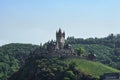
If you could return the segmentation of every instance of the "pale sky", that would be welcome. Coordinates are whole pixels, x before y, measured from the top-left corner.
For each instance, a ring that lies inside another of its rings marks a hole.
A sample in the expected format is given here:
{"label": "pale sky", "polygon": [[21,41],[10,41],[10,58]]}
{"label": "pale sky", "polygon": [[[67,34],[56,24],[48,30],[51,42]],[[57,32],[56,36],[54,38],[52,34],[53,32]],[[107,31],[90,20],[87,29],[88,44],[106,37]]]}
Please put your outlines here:
{"label": "pale sky", "polygon": [[0,0],[0,45],[2,45],[10,43],[25,43],[38,44],[46,42],[49,40],[54,39],[55,41],[55,35],[56,31],[60,28],[66,32],[66,37],[69,36],[73,36],[79,38],[100,37],[104,37],[112,33],[116,34],[120,33],[120,0]]}

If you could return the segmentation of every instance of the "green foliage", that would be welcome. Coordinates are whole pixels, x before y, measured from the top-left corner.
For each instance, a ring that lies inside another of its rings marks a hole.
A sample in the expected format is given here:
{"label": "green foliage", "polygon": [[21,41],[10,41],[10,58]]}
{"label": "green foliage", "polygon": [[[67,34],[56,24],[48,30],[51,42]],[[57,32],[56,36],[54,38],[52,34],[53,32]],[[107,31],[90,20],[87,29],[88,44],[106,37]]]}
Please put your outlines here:
{"label": "green foliage", "polygon": [[63,80],[72,80],[68,77],[64,77]]}
{"label": "green foliage", "polygon": [[73,71],[69,70],[70,71],[66,71],[64,76],[67,77],[69,77],[70,80],[75,80],[75,73],[74,75]]}
{"label": "green foliage", "polygon": [[19,43],[13,44],[14,43],[6,45],[0,47],[0,80],[7,80],[7,78],[15,72],[23,65],[24,65],[24,62],[27,57],[31,51],[35,50],[38,46],[29,44],[17,44]]}
{"label": "green foliage", "polygon": [[[13,75],[11,78],[11,80],[52,80],[75,80],[76,77],[82,80],[86,80],[80,76],[76,76],[78,75],[82,75],[79,73],[83,73],[84,76],[90,75],[97,78],[102,74],[105,72],[119,72],[119,71],[112,68],[108,67],[109,66],[119,69],[120,69],[120,46],[120,34],[115,35],[111,34],[109,36],[102,38],[86,38],[88,39],[69,37],[67,38],[66,43],[71,44],[76,51],[79,56],[83,55],[84,53],[84,56],[88,56],[88,54],[95,54],[96,56],[96,61],[103,63],[108,65],[108,66],[95,62],[88,61],[86,60],[68,59],[63,60],[57,59],[46,59],[42,58],[42,59],[37,55],[38,56],[31,57],[25,62],[26,59],[32,51],[39,47],[39,46],[28,44],[11,44],[5,45],[0,47],[0,78],[1,80],[5,80],[10,76],[13,74]],[[47,43],[42,46],[42,44],[40,47],[47,49],[47,47],[48,43]],[[52,49],[52,48],[53,47],[49,48]],[[17,76],[17,75],[19,75],[21,76]],[[19,71],[17,70],[20,69]],[[16,76],[16,77],[12,77],[15,76]],[[15,78],[17,77],[17,79]],[[89,78],[88,76],[87,78]],[[19,72],[16,72],[17,71]],[[17,73],[14,73],[15,72]],[[71,76],[73,77],[70,77]]]}
{"label": "green foliage", "polygon": [[77,66],[74,66],[74,71],[76,70],[80,70],[80,71],[85,73],[83,74],[91,75],[97,78],[100,78],[98,77],[104,73],[109,72],[120,72],[119,70],[112,68],[98,62],[94,62],[82,59],[66,59],[65,62],[65,64],[71,65],[71,62],[73,65],[73,63]]}
{"label": "green foliage", "polygon": [[81,47],[78,47],[74,50],[76,50],[77,55],[81,56],[85,53],[85,49]]}
{"label": "green foliage", "polygon": [[25,65],[26,66],[24,66],[17,72],[8,79],[11,80],[34,80],[32,79],[37,80],[77,80],[75,79],[82,80],[94,80],[98,78],[100,78],[98,77],[104,73],[109,72],[120,72],[119,70],[111,68],[112,67],[109,67],[97,62],[94,62],[82,59],[69,59],[53,58],[49,59],[45,58],[39,58],[29,57]]}
{"label": "green foliage", "polygon": [[[120,59],[120,44],[119,46],[120,42],[120,34],[114,35],[115,34],[111,34],[106,37],[102,38],[89,38],[85,39],[81,38],[68,37],[66,41],[67,43],[72,44],[72,47],[73,45],[74,49],[81,48],[85,49],[86,52],[83,54],[86,56],[88,56],[88,54],[95,54],[96,56],[96,60],[100,62],[115,68],[120,69],[120,65],[119,67],[120,61],[119,63]],[[80,54],[80,51],[79,52]]]}

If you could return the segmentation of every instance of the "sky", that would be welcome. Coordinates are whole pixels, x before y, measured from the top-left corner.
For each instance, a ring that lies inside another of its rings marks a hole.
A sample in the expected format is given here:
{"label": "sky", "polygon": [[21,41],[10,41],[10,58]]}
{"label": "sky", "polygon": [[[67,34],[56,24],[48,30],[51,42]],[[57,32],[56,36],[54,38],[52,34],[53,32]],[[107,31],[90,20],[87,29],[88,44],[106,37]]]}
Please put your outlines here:
{"label": "sky", "polygon": [[10,43],[26,43],[35,44],[39,45],[40,43],[44,43],[51,39],[55,40],[55,35],[56,31],[60,28],[66,32],[66,38],[69,36],[73,36],[77,38],[102,37],[104,37],[112,33],[115,34],[119,34],[120,32],[120,0],[0,0],[0,46],[3,45]]}

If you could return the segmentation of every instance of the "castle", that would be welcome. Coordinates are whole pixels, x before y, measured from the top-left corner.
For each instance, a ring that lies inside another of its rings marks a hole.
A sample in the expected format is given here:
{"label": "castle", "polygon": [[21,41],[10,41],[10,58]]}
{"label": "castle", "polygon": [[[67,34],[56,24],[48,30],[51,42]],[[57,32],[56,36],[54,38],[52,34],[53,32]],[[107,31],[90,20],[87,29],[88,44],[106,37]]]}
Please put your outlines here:
{"label": "castle", "polygon": [[38,56],[51,57],[76,57],[74,50],[71,46],[70,44],[65,43],[65,32],[60,29],[57,31],[56,32],[56,41],[50,40],[52,41],[49,41],[46,43],[41,47],[35,50],[34,53],[38,54],[42,54]]}

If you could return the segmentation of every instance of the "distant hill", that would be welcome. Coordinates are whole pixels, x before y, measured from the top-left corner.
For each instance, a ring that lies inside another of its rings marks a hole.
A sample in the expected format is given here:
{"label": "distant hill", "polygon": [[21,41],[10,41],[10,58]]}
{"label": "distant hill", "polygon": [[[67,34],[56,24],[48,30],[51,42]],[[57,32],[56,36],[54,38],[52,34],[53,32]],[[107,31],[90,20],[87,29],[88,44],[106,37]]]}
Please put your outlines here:
{"label": "distant hill", "polygon": [[115,69],[105,65],[98,62],[95,62],[82,59],[63,59],[53,58],[49,59],[45,58],[38,58],[32,57],[30,58],[29,58],[25,65],[26,66],[24,66],[17,72],[12,75],[9,79],[10,80],[34,80],[32,79],[37,80],[77,80],[75,79],[82,80],[95,80],[99,78],[99,76],[103,74],[103,73],[110,72],[120,72],[119,70]]}
{"label": "distant hill", "polygon": [[30,44],[24,44],[16,43],[12,43],[10,44],[4,45],[0,47],[0,80],[5,80],[12,74],[16,71],[23,65],[25,60],[28,56],[30,52],[34,51],[38,46]]}

